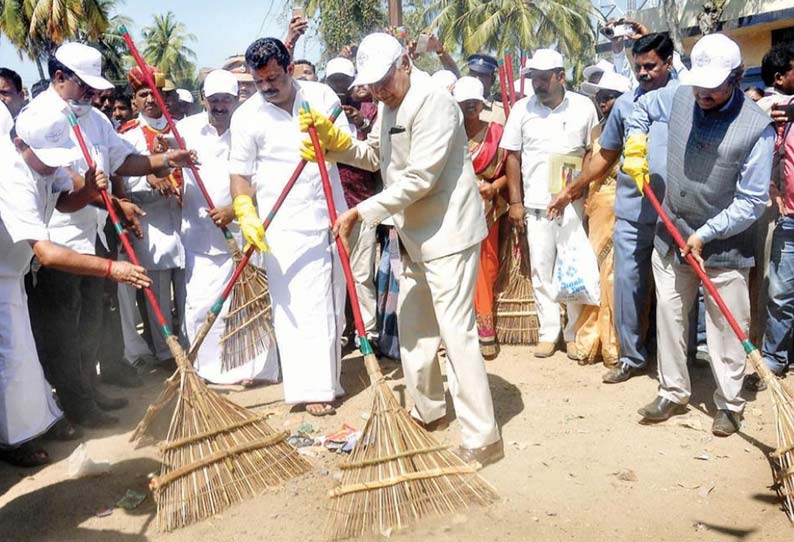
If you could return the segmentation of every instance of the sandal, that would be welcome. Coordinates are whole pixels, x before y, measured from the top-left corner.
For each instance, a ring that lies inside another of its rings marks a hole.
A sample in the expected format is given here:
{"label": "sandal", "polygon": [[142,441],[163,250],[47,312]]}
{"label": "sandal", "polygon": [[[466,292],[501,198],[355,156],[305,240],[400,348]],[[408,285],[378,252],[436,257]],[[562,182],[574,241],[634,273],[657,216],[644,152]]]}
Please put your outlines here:
{"label": "sandal", "polygon": [[[316,417],[320,417],[332,415],[336,415],[336,411],[335,407],[328,403],[308,403],[304,405],[305,411],[309,414]],[[321,409],[314,409],[309,407],[317,407],[318,405]]]}
{"label": "sandal", "polygon": [[25,468],[31,468],[41,466],[50,462],[50,458],[47,452],[43,449],[37,448],[29,442],[10,449],[0,450],[0,460],[4,461],[15,466]]}

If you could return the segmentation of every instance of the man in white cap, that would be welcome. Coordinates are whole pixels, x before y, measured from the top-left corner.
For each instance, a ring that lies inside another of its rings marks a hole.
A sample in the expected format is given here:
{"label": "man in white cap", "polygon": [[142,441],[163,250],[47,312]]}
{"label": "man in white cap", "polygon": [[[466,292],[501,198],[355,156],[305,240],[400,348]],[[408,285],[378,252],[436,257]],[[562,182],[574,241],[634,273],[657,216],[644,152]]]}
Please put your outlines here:
{"label": "man in white cap", "polygon": [[[85,427],[104,427],[117,423],[117,418],[108,415],[101,410],[120,408],[127,404],[126,399],[105,397],[95,386],[97,355],[101,325],[103,279],[76,275],[45,267],[36,273],[36,280],[29,290],[32,322],[40,358],[57,391],[67,417]],[[173,166],[185,165],[189,156],[187,151],[174,151],[149,157],[136,154],[134,148],[121,139],[108,118],[91,105],[96,91],[112,88],[112,84],[101,76],[102,56],[96,49],[80,43],[64,43],[49,59],[48,68],[51,84],[26,107],[30,110],[58,111],[64,117],[69,110],[75,115],[94,159],[102,170],[115,175],[144,175],[154,172],[166,173]],[[82,254],[94,255],[97,238],[101,240],[106,214],[93,207],[86,207],[74,213],[53,213],[49,226],[52,241]],[[128,202],[119,202],[120,210],[128,223],[137,221],[138,208]],[[76,174],[84,174],[88,166],[81,156],[70,165]]]}
{"label": "man in white cap", "polygon": [[[345,240],[359,221],[373,227],[391,216],[401,243],[402,272],[397,310],[401,355],[407,388],[414,401],[413,416],[430,430],[448,425],[443,380],[437,354],[442,339],[445,343],[448,363],[447,380],[463,438],[460,452],[464,460],[488,464],[504,456],[478,339],[473,303],[480,243],[486,235],[486,226],[460,109],[450,93],[438,88],[427,74],[415,68],[400,43],[389,34],[375,33],[362,40],[357,53],[358,74],[353,85],[368,85],[374,98],[380,102],[378,123],[366,141],[351,142],[340,137],[335,128],[318,112],[313,115],[330,159],[381,172],[385,189],[340,216],[333,230]],[[311,159],[314,153],[310,143],[304,140],[304,158]],[[302,125],[307,126],[312,116],[303,114]]]}
{"label": "man in white cap", "polygon": [[[534,96],[519,100],[511,111],[500,145],[509,152],[506,165],[509,195],[509,219],[519,231],[526,231],[532,265],[532,281],[539,319],[539,342],[534,351],[535,357],[549,357],[556,351],[561,332],[560,306],[555,300],[552,286],[560,224],[546,216],[546,208],[553,196],[550,170],[552,162],[566,156],[585,161],[591,149],[592,133],[599,121],[592,100],[565,89],[564,57],[552,49],[538,49],[523,70],[531,79]],[[580,304],[570,303],[566,305],[567,323],[562,333],[569,357],[576,357],[574,344],[576,324],[581,308]],[[582,216],[583,206],[579,201],[575,208],[577,215]]]}
{"label": "man in white cap", "polygon": [[[686,363],[687,315],[697,298],[699,278],[682,257],[690,252],[710,278],[743,329],[749,329],[750,307],[748,291],[748,272],[754,264],[754,238],[756,221],[764,211],[768,196],[776,133],[768,116],[742,92],[740,85],[744,71],[739,46],[723,34],[710,34],[697,41],[692,51],[692,70],[682,75],[680,88],[667,87],[639,98],[627,123],[623,170],[633,178],[642,193],[648,175],[647,134],[653,122],[668,122],[667,180],[663,206],[686,241],[686,248],[681,252],[662,223],[657,224],[652,265],[657,297],[657,329],[659,388],[657,399],[639,410],[645,421],[658,422],[685,411],[692,390]],[[717,410],[711,430],[716,436],[727,436],[739,430],[745,401],[740,395],[747,355],[711,296],[706,296],[706,332],[712,370],[717,387],[713,397]]]}
{"label": "man in white cap", "polygon": [[[201,167],[200,172],[201,178],[215,206],[211,212],[190,170],[185,168],[181,230],[181,238],[185,251],[185,273],[186,287],[185,324],[188,340],[192,342],[210,309],[231,277],[235,267],[231,252],[220,227],[226,226],[240,243],[239,228],[233,223],[234,217],[229,181],[229,152],[231,144],[230,124],[232,116],[238,105],[238,83],[234,74],[224,70],[214,70],[208,74],[204,82],[202,92],[205,111],[189,117],[179,122],[178,129],[187,146],[196,150]],[[243,365],[227,371],[222,370],[222,347],[223,325],[214,325],[198,352],[194,365],[202,378],[217,384],[252,383],[256,381],[276,381],[278,377],[278,361],[275,344],[269,354],[265,353]],[[228,311],[228,302],[219,316],[224,317]]]}
{"label": "man in white cap", "polygon": [[[345,393],[340,384],[341,359],[341,336],[344,326],[345,284],[329,228],[329,218],[318,167],[314,164],[307,165],[267,231],[267,250],[262,223],[300,161],[300,148],[304,136],[300,131],[298,115],[305,101],[318,111],[330,113],[340,102],[329,86],[314,82],[293,80],[294,67],[288,51],[282,42],[274,38],[262,38],[253,42],[246,51],[245,60],[259,91],[239,107],[232,117],[231,128],[230,175],[234,210],[246,241],[263,250],[273,306],[273,323],[282,366],[285,402],[304,406],[309,415],[322,416],[335,413],[334,401]],[[337,169],[330,166],[329,171],[336,205],[340,212],[347,210]],[[348,119],[341,113],[336,123],[344,137],[350,140]]]}
{"label": "man in white cap", "polygon": [[[85,181],[80,176],[71,177],[61,166],[67,166],[79,159],[80,151],[70,139],[71,130],[67,119],[59,109],[34,108],[24,110],[18,117],[13,143],[9,139],[12,122],[8,110],[0,104],[0,167],[3,181],[0,188],[0,276],[0,368],[0,458],[22,467],[38,466],[48,461],[47,453],[30,442],[56,424],[63,415],[53,398],[51,385],[46,381],[39,361],[30,323],[23,279],[34,255],[43,265],[71,273],[128,282],[138,287],[150,284],[143,269],[125,262],[118,262],[76,252],[52,242],[46,225],[55,207],[71,212],[99,199],[99,190],[108,186],[106,175],[93,169],[87,171]],[[52,436],[64,439],[79,438],[79,432],[64,424]],[[79,347],[76,340],[70,343],[60,343],[60,348]]]}
{"label": "man in white cap", "polygon": [[192,94],[189,90],[181,88],[176,88],[176,95],[178,99],[178,108],[177,115],[173,116],[174,120],[181,120],[191,114],[194,103],[194,99]]}
{"label": "man in white cap", "polygon": [[[350,261],[365,328],[369,338],[377,347],[377,298],[375,270],[376,246],[377,242],[376,229],[362,224],[354,230],[351,242]],[[357,72],[351,60],[339,56],[329,61],[326,67],[325,83],[332,88],[339,98],[350,124],[351,133],[355,133],[358,140],[365,140],[370,132],[377,117],[377,106],[370,102],[361,103],[353,98],[353,82]],[[379,179],[376,172],[345,164],[339,164],[338,168],[347,206],[352,208],[362,201],[374,195]],[[349,319],[344,340],[354,333],[354,324]]]}

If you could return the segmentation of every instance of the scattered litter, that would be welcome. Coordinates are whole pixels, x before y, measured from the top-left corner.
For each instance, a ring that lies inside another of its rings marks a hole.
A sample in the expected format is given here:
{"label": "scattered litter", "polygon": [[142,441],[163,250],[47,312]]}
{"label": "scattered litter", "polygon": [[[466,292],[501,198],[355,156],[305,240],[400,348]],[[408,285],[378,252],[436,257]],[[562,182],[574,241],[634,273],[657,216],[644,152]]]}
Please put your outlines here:
{"label": "scattered litter", "polygon": [[751,451],[749,447],[745,447],[744,450],[747,453],[751,453]]}
{"label": "scattered litter", "polygon": [[556,512],[546,512],[546,515],[552,517],[554,517],[558,515]]}
{"label": "scattered litter", "polygon": [[688,485],[679,482],[677,485],[682,488],[689,490],[694,490],[700,488],[700,484],[694,485]]}
{"label": "scattered litter", "polygon": [[710,456],[706,453],[704,452],[699,455],[694,457],[695,459],[699,460],[706,461],[710,460]]}
{"label": "scattered litter", "polygon": [[108,473],[112,465],[107,461],[94,461],[89,456],[85,444],[81,443],[69,457],[67,460],[68,475],[70,479],[75,479],[92,476],[96,476]]}
{"label": "scattered litter", "polygon": [[113,513],[114,509],[115,508],[109,507],[98,510],[95,514],[96,517],[105,517],[109,516]]}
{"label": "scattered litter", "polygon": [[316,447],[298,447],[297,451],[301,455],[305,457],[312,457],[316,458],[321,455],[316,451]]}
{"label": "scattered litter", "polygon": [[370,413],[368,412],[362,412],[359,417],[363,420],[366,421],[368,421],[370,417]]}
{"label": "scattered litter", "polygon": [[638,478],[636,474],[633,470],[629,469],[625,469],[617,472],[611,473],[612,475],[616,476],[619,480],[627,482],[637,482]]}
{"label": "scattered litter", "polygon": [[300,449],[311,446],[315,444],[314,438],[303,433],[298,432],[291,435],[286,439],[288,444],[295,448]]}
{"label": "scattered litter", "polygon": [[707,498],[711,492],[715,489],[715,485],[713,481],[707,485],[702,486],[698,492],[698,495],[702,498]]}
{"label": "scattered litter", "polygon": [[693,526],[696,531],[700,531],[707,530],[707,528],[704,524],[700,522],[697,522],[693,524]]}
{"label": "scattered litter", "polygon": [[116,507],[125,509],[126,510],[133,510],[137,508],[146,498],[146,493],[139,492],[131,489],[128,489],[124,497],[123,497],[116,502]]}
{"label": "scattered litter", "polygon": [[295,430],[296,433],[302,433],[309,434],[314,433],[318,430],[311,424],[306,422],[302,422]]}
{"label": "scattered litter", "polygon": [[682,419],[678,420],[677,425],[683,427],[691,429],[698,431],[702,431],[703,427],[701,421],[696,418],[689,418],[687,419]]}
{"label": "scattered litter", "polygon": [[361,432],[356,430],[355,428],[345,423],[342,428],[335,432],[326,436],[323,442],[323,445],[326,449],[340,453],[350,453],[358,440],[361,436]]}

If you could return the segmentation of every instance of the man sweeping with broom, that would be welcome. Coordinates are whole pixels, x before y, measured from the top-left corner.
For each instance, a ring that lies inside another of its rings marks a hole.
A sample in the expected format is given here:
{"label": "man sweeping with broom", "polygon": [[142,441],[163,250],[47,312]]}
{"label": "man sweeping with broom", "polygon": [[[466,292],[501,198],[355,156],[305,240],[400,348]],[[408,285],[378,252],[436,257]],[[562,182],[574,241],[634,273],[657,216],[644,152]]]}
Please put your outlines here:
{"label": "man sweeping with broom", "polygon": [[[357,53],[358,75],[353,85],[368,85],[373,96],[381,103],[377,122],[366,141],[355,141],[341,136],[338,129],[318,111],[312,112],[322,144],[328,149],[330,159],[373,171],[380,168],[386,188],[339,217],[333,231],[346,240],[358,220],[373,226],[392,216],[401,242],[403,270],[397,313],[405,381],[415,404],[412,414],[428,431],[448,425],[443,382],[437,352],[443,338],[448,356],[447,379],[464,440],[458,453],[464,461],[486,465],[503,457],[503,449],[493,411],[493,404],[479,343],[473,306],[480,243],[488,233],[460,109],[449,93],[433,87],[427,74],[415,68],[400,43],[388,34],[376,33],[364,38]],[[304,158],[313,159],[311,144],[304,144]]]}
{"label": "man sweeping with broom", "polygon": [[[641,193],[648,174],[647,155],[647,134],[652,123],[659,121],[669,123],[667,185],[663,207],[686,240],[686,248],[677,253],[671,235],[662,223],[657,224],[652,264],[657,296],[657,327],[659,390],[655,400],[639,410],[644,422],[659,422],[684,411],[691,393],[687,364],[686,341],[689,309],[696,302],[699,279],[694,270],[682,260],[690,252],[714,284],[743,329],[749,329],[750,305],[748,293],[748,273],[754,262],[754,228],[766,205],[776,135],[769,118],[739,88],[744,71],[739,46],[723,34],[711,34],[701,39],[692,50],[692,70],[681,76],[681,87],[667,87],[639,98],[628,121],[623,170],[635,180]],[[712,296],[705,296],[707,337],[712,370],[717,387],[713,397],[717,410],[711,430],[717,436],[727,437],[739,430],[745,401],[740,395],[746,363],[745,350],[730,328]]]}

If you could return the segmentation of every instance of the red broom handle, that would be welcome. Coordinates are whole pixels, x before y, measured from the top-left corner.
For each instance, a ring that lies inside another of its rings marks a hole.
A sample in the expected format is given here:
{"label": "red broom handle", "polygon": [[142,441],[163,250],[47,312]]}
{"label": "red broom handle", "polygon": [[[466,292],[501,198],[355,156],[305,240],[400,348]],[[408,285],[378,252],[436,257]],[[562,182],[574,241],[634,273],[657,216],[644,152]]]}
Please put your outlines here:
{"label": "red broom handle", "polygon": [[[296,167],[292,175],[287,182],[272,208],[266,217],[263,223],[263,227],[266,231],[273,219],[303,171],[307,163],[305,160],[301,160]],[[252,244],[246,251],[243,257],[237,266],[230,280],[223,291],[218,301],[222,304],[231,292],[236,282],[253,254],[255,249]],[[332,112],[329,118],[330,122],[334,122],[341,113],[342,109],[337,105]]]}
{"label": "red broom handle", "polygon": [[510,109],[510,105],[508,99],[508,95],[506,87],[506,81],[505,70],[504,65],[500,65],[498,69],[499,80],[501,89],[502,103],[505,115],[505,117],[509,117]]}
{"label": "red broom handle", "polygon": [[[100,191],[103,201],[118,235],[129,257],[133,264],[140,266],[140,262],[127,236],[127,231],[123,229],[118,216],[106,189]],[[76,118],[70,111],[67,116],[89,169],[96,166],[92,158]],[[167,337],[172,335],[170,328],[167,324],[160,307],[154,294],[150,288],[146,286],[145,293],[151,304],[159,324]]]}
{"label": "red broom handle", "polygon": [[[160,91],[156,86],[152,73],[146,69],[147,65],[137,49],[128,31],[122,26],[121,30],[123,38],[129,50],[143,74],[147,84],[152,91],[155,100],[162,111],[180,149],[186,150],[186,146],[166,105]],[[204,198],[207,203],[210,210],[214,210],[215,206],[198,171],[198,169],[191,160],[189,167]],[[225,237],[230,238],[231,234],[225,226],[219,226],[223,232]]]}
{"label": "red broom handle", "polygon": [[523,98],[525,95],[525,83],[526,77],[524,73],[524,68],[526,61],[525,55],[522,53],[520,56],[520,65],[519,69],[520,77],[520,93]]}
{"label": "red broom handle", "polygon": [[[349,255],[342,242],[341,238],[337,236],[335,240],[346,281],[347,288],[357,332],[362,343],[366,340],[366,331],[360,309],[359,301],[355,287],[355,283],[349,261]],[[330,219],[332,225],[336,223],[337,217],[333,194],[322,148],[317,135],[316,127],[312,124],[307,129],[313,145],[317,160]],[[310,105],[304,101],[303,107],[305,111],[310,112]]]}
{"label": "red broom handle", "polygon": [[504,62],[506,71],[506,75],[509,84],[508,89],[508,96],[509,94],[511,109],[516,101],[514,83],[515,82],[512,61],[512,55],[508,53],[504,58]]}
{"label": "red broom handle", "polygon": [[[747,351],[747,347],[745,343],[749,343],[746,335],[741,328],[714,285],[690,251],[685,258],[692,267],[709,293],[713,298],[739,340],[740,340]],[[683,249],[687,246],[686,242],[677,228],[671,220],[661,205],[651,187],[647,179],[644,186],[644,194],[657,212],[666,228],[673,238],[679,248]]]}

